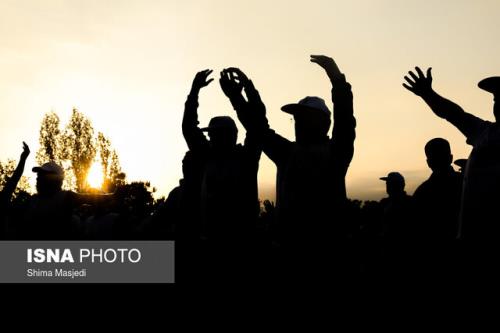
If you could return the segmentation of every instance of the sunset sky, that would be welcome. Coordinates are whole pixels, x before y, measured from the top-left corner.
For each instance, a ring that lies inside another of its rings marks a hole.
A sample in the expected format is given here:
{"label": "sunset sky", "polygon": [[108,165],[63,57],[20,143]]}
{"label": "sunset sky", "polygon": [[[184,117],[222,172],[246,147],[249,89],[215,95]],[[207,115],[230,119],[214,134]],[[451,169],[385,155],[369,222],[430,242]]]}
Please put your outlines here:
{"label": "sunset sky", "polygon": [[[180,127],[185,99],[196,71],[209,68],[216,74],[225,67],[238,66],[253,79],[267,107],[270,124],[279,133],[293,140],[293,118],[279,110],[282,105],[315,95],[330,101],[330,84],[323,71],[309,60],[309,54],[324,54],[332,56],[353,86],[355,115],[358,122],[355,154],[347,179],[348,193],[351,198],[374,199],[384,196],[384,183],[377,179],[391,171],[399,171],[406,177],[409,193],[430,174],[426,165],[423,147],[432,137],[444,137],[450,141],[455,159],[467,157],[470,150],[461,134],[449,124],[433,115],[424,103],[401,86],[405,74],[416,65],[433,67],[434,86],[437,91],[461,105],[465,110],[492,121],[492,95],[477,88],[477,82],[486,77],[500,75],[500,0],[354,0],[350,1],[320,0],[299,1],[279,0],[134,1],[130,0],[0,0],[0,160],[20,157],[23,139],[30,145],[32,152],[25,173],[30,176],[38,146],[38,131],[43,115],[52,110],[59,114],[63,123],[70,117],[72,107],[76,107],[90,118],[96,130],[104,132],[117,150],[129,180],[150,180],[162,195],[167,195],[181,177],[181,161],[186,149]],[[206,124],[215,115],[235,115],[216,80],[201,92],[199,113],[202,126]],[[260,198],[269,198],[274,196],[275,166],[263,156],[259,173]],[[244,131],[240,126],[239,141],[244,139]]]}

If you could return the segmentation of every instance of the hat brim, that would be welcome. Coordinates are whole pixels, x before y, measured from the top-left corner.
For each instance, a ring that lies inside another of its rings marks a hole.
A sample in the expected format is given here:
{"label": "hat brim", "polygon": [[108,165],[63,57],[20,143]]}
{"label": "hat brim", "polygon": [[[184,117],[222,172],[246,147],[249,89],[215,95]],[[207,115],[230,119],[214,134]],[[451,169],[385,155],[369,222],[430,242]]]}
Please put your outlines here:
{"label": "hat brim", "polygon": [[207,127],[199,129],[203,132],[211,132],[221,130],[236,130],[237,132],[237,128],[225,127]]}
{"label": "hat brim", "polygon": [[490,77],[480,81],[477,86],[481,89],[491,93],[496,94],[500,93],[500,77]]}
{"label": "hat brim", "polygon": [[452,163],[455,165],[461,167],[465,167],[467,163],[467,160],[457,160]]}
{"label": "hat brim", "polygon": [[323,110],[316,108],[311,107],[296,103],[291,103],[293,104],[288,104],[281,107],[282,111],[289,114],[294,115],[304,112],[314,112],[327,116],[327,113]]}
{"label": "hat brim", "polygon": [[56,176],[63,177],[58,172],[52,171],[47,170],[42,168],[43,167],[35,167],[31,170],[35,173],[40,173],[52,175],[58,175]]}
{"label": "hat brim", "polygon": [[388,177],[380,177],[379,179],[383,181],[387,181],[388,179]]}

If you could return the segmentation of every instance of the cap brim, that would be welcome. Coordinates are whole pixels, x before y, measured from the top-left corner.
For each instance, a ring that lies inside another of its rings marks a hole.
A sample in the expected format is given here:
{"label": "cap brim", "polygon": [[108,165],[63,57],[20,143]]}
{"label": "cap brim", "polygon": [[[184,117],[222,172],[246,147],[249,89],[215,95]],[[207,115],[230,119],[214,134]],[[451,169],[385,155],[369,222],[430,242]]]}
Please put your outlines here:
{"label": "cap brim", "polygon": [[286,113],[291,114],[293,115],[297,113],[297,111],[305,109],[304,108],[304,107],[298,104],[288,104],[281,107],[281,110]]}
{"label": "cap brim", "polygon": [[380,177],[382,178],[378,178],[383,181],[387,181],[388,179],[388,177]]}
{"label": "cap brim", "polygon": [[50,171],[42,168],[43,167],[35,167],[31,170],[35,173],[40,173],[49,174],[58,175],[58,173],[54,171]]}
{"label": "cap brim", "polygon": [[201,131],[204,132],[210,132],[214,131],[227,129],[228,130],[237,130],[237,128],[223,127],[204,127],[206,128],[201,128]]}
{"label": "cap brim", "polygon": [[292,104],[288,104],[281,107],[281,110],[286,113],[293,115],[295,115],[302,112],[310,112],[308,113],[314,112],[320,114],[327,115],[325,111],[323,110],[295,103]]}
{"label": "cap brim", "polygon": [[500,77],[491,77],[484,79],[478,83],[478,87],[481,89],[494,94],[500,93]]}

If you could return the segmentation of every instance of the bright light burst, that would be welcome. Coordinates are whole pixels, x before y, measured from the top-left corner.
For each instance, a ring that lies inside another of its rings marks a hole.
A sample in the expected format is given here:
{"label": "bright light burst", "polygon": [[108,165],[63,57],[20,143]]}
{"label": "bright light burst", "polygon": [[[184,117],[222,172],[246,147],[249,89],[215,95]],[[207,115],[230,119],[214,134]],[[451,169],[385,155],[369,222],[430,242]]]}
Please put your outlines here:
{"label": "bright light burst", "polygon": [[101,164],[96,161],[92,164],[92,165],[87,175],[87,182],[90,187],[96,189],[102,189],[104,178],[102,170]]}

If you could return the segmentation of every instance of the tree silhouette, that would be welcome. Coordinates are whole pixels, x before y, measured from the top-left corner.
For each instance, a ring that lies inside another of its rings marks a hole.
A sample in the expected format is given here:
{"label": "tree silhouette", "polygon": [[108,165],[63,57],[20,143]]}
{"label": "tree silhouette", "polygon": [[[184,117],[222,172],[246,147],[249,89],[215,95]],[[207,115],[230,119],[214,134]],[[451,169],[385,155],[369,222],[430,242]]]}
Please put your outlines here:
{"label": "tree silhouette", "polygon": [[114,191],[116,188],[125,184],[126,174],[122,171],[118,156],[118,155],[115,149],[112,153],[111,156],[111,163],[109,167],[109,176],[108,174],[109,185],[107,189],[105,190],[110,191]]}
{"label": "tree silhouette", "polygon": [[112,148],[111,140],[101,132],[94,136],[94,129],[90,120],[78,109],[74,108],[69,122],[61,132],[60,117],[54,112],[47,113],[41,122],[39,142],[40,147],[36,155],[36,161],[40,165],[53,160],[64,168],[65,174],[64,188],[68,190],[75,190],[79,192],[86,192],[90,191],[87,179],[88,173],[97,156],[100,160],[104,181],[101,190],[112,193],[118,186],[125,184],[126,175],[122,171],[117,152]]}
{"label": "tree silhouette", "polygon": [[61,158],[61,152],[62,138],[60,128],[60,120],[58,116],[55,112],[50,112],[45,114],[41,124],[39,139],[40,148],[36,154],[36,160],[38,164],[42,164],[49,161],[54,161],[59,163]]}
{"label": "tree silhouette", "polygon": [[72,170],[76,181],[76,190],[79,192],[85,192],[88,188],[87,178],[88,172],[94,161],[96,154],[96,146],[94,136],[94,129],[89,119],[82,113],[75,108],[74,107],[71,118],[65,129],[63,141],[64,150],[62,152],[64,159],[71,161]]}
{"label": "tree silhouette", "polygon": [[118,156],[115,150],[112,149],[111,145],[111,141],[101,132],[99,132],[97,138],[97,148],[99,153],[102,169],[104,181],[103,183],[102,190],[106,192],[110,192],[114,190],[117,186],[125,184],[125,175],[122,171]]}

